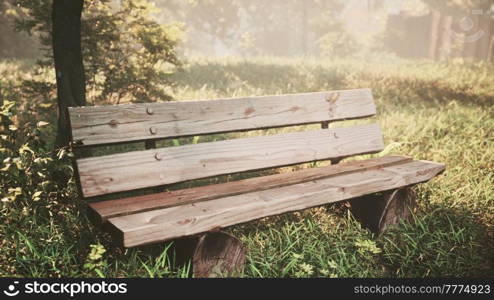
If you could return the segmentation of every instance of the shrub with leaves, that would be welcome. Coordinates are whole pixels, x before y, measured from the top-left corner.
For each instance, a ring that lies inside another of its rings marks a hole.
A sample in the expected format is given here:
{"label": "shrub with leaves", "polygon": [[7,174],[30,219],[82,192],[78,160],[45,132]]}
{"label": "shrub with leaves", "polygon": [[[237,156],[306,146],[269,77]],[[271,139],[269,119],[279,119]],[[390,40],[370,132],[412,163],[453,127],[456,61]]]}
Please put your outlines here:
{"label": "shrub with leaves", "polygon": [[84,268],[89,270],[93,270],[101,277],[105,277],[101,270],[102,267],[106,267],[107,265],[106,261],[104,260],[103,256],[106,251],[106,250],[103,245],[99,244],[92,244],[94,245],[90,245],[91,250],[89,254],[88,253],[87,261],[84,265]]}
{"label": "shrub with leaves", "polygon": [[[11,101],[5,100],[1,110],[2,119],[2,133],[0,136],[0,158],[2,162],[2,166],[0,176],[3,195],[2,202],[7,204],[21,202],[24,204],[29,205],[40,200],[40,194],[46,194],[41,198],[56,200],[67,186],[67,180],[71,177],[72,171],[70,166],[64,164],[58,165],[58,161],[65,157],[67,152],[63,149],[55,155],[51,151],[47,150],[47,144],[44,140],[40,138],[44,127],[50,124],[44,121],[39,121],[34,123],[28,122],[21,124],[13,121],[16,114],[16,103]],[[54,176],[58,177],[62,177],[66,180],[60,180],[54,181]],[[8,209],[10,205],[6,205],[3,209]],[[48,203],[43,204],[45,207]]]}
{"label": "shrub with leaves", "polygon": [[[67,274],[70,263],[62,257],[55,255],[52,247],[59,247],[63,245],[68,251],[77,244],[81,223],[73,217],[81,210],[73,188],[72,177],[73,171],[67,159],[68,155],[67,149],[62,149],[55,154],[42,138],[44,130],[48,130],[48,122],[42,121],[18,123],[16,102],[5,100],[1,108],[2,124],[0,138],[0,238],[2,250],[0,254],[0,276],[7,274],[37,274],[41,276],[55,276],[62,273]],[[38,247],[43,244],[43,248]]]}
{"label": "shrub with leaves", "polygon": [[326,33],[317,41],[320,49],[321,56],[332,57],[345,57],[350,56],[357,53],[359,46],[355,40],[349,33],[342,29],[338,31]]}
{"label": "shrub with leaves", "polygon": [[[117,103],[124,101],[141,102],[170,100],[165,89],[173,84],[170,77],[174,70],[181,65],[175,49],[177,42],[182,38],[182,29],[175,23],[160,25],[150,17],[155,8],[146,0],[127,0],[118,2],[107,0],[97,0],[93,1],[85,1],[82,18],[82,40],[83,56],[87,83],[87,99],[90,104]],[[39,37],[45,52],[45,57],[37,63],[42,68],[37,73],[43,73],[45,68],[52,70],[53,60],[51,45],[51,12],[52,0],[33,1],[15,0],[17,6],[21,12],[16,21],[17,30],[26,31]],[[49,79],[45,76],[27,81],[25,85],[30,96],[38,98],[40,94],[47,95],[46,90],[52,91],[49,96],[55,98],[55,79],[53,75]]]}

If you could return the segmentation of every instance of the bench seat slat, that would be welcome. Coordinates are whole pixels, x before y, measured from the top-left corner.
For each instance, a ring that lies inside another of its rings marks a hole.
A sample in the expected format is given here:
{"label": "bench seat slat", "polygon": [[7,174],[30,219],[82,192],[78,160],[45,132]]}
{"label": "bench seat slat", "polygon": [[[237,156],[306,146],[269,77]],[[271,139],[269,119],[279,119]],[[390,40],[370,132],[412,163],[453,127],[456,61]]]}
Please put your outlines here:
{"label": "bench seat slat", "polygon": [[375,114],[376,110],[371,91],[367,89],[349,90],[242,98],[230,99],[222,99],[203,101],[192,101],[128,104],[104,106],[69,107],[72,137],[73,141],[82,146],[87,146],[176,137],[278,127],[322,122],[327,121],[368,117]]}
{"label": "bench seat slat", "polygon": [[445,167],[443,164],[425,161],[405,161],[405,162],[381,168],[375,168],[349,174],[343,174],[301,183],[266,190],[258,191],[206,201],[161,209],[108,219],[111,230],[126,248],[200,233],[269,216],[353,198],[372,193],[399,188],[426,181],[443,171]]}
{"label": "bench seat slat", "polygon": [[109,218],[180,205],[192,203],[250,192],[270,189],[343,174],[375,168],[380,168],[396,164],[407,162],[413,159],[401,156],[386,156],[376,158],[323,167],[305,169],[294,172],[258,177],[231,182],[166,192],[152,194],[121,199],[96,202],[89,204],[89,213],[93,221],[99,225],[103,224]]}
{"label": "bench seat slat", "polygon": [[77,164],[83,196],[87,197],[175,183],[190,180],[239,172],[284,166],[313,161],[344,157],[361,154],[379,152],[384,148],[380,127],[376,124],[290,133],[268,136],[262,136],[199,144],[131,152],[106,156],[81,159],[77,160]]}

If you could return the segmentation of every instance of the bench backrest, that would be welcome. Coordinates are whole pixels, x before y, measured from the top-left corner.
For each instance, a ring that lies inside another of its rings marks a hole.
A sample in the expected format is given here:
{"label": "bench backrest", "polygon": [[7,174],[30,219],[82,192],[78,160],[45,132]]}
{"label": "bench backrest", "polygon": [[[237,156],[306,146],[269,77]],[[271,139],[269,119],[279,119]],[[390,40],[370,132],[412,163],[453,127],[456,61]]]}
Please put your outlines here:
{"label": "bench backrest", "polygon": [[[325,129],[234,139],[222,141],[128,152],[103,156],[77,159],[76,164],[83,196],[88,197],[170,184],[208,177],[330,159],[377,152],[383,150],[383,138],[378,124]],[[83,147],[210,134],[263,129],[362,118],[374,115],[376,111],[372,95],[369,89],[324,92],[230,99],[134,104],[107,106],[70,107],[69,112],[73,145]]]}

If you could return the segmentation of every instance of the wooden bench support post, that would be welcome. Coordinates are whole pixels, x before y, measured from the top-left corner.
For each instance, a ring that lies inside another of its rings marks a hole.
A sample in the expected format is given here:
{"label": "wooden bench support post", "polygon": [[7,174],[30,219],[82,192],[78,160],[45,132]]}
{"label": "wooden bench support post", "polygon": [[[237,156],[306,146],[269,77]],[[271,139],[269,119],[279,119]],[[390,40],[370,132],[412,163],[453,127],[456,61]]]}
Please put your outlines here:
{"label": "wooden bench support post", "polygon": [[[321,128],[324,129],[328,129],[329,127],[330,122],[328,121],[326,121],[321,123]],[[331,164],[334,165],[339,163],[342,159],[343,158],[333,158],[335,159],[330,159]]]}
{"label": "wooden bench support post", "polygon": [[245,248],[239,239],[224,232],[219,231],[217,232],[209,232],[199,237],[198,243],[193,255],[193,269],[194,277],[199,278],[224,277],[230,277],[240,275],[243,270],[245,262]]}
{"label": "wooden bench support post", "polygon": [[350,201],[351,207],[351,211],[358,220],[366,227],[372,231],[379,234],[385,231],[390,226],[398,223],[402,219],[409,219],[411,216],[411,212],[416,205],[415,198],[415,194],[410,186],[405,188],[397,189],[380,193],[357,198]]}

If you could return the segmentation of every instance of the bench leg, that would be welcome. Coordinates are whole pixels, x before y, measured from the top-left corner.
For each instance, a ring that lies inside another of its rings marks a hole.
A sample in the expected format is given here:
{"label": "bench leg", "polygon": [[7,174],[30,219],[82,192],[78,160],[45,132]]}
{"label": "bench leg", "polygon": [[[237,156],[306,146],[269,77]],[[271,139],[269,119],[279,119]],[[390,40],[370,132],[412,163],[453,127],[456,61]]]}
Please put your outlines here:
{"label": "bench leg", "polygon": [[230,277],[238,275],[242,273],[245,262],[245,249],[240,240],[224,232],[212,232],[202,235],[199,239],[193,255],[193,269],[194,277],[198,278],[213,277]]}
{"label": "bench leg", "polygon": [[357,198],[350,201],[351,209],[352,214],[366,227],[372,231],[379,234],[385,231],[390,226],[398,223],[402,219],[410,219],[412,211],[416,204],[415,195],[411,187],[407,187],[399,189],[383,192],[384,193],[370,195]]}

